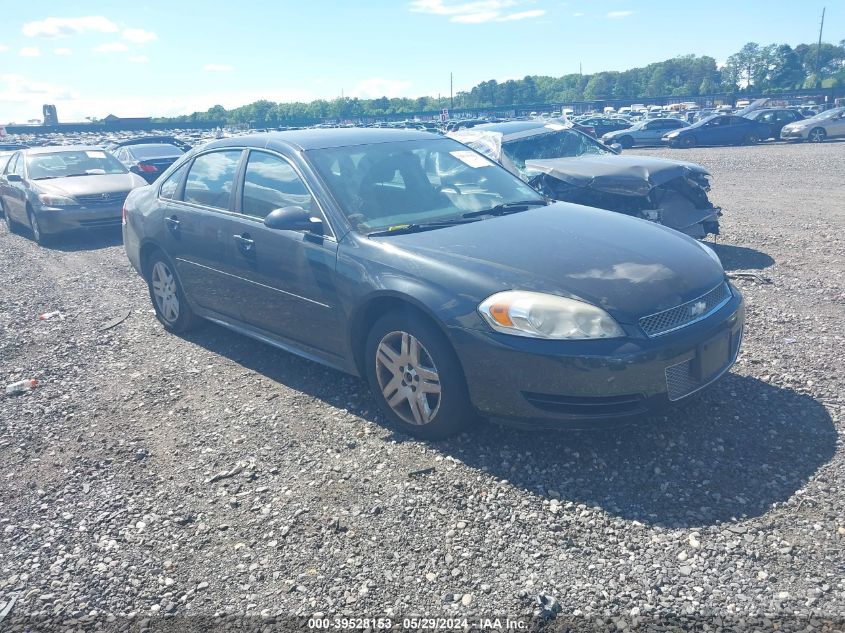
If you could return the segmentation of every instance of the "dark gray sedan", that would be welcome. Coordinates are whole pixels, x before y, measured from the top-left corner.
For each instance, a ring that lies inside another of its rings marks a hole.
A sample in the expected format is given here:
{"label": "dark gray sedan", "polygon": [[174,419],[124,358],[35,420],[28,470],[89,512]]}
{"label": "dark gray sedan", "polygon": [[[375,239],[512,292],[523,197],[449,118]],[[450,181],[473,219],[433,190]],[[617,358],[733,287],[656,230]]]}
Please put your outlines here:
{"label": "dark gray sedan", "polygon": [[180,159],[153,185],[134,191],[127,200],[123,240],[130,263],[146,279],[157,316],[169,331],[182,332],[202,318],[368,380],[383,414],[403,431],[433,440],[459,431],[476,414],[541,426],[586,425],[629,419],[691,396],[727,372],[738,354],[744,319],[743,298],[727,279],[716,254],[706,246],[666,227],[617,213],[548,200],[493,161],[452,139],[414,131],[345,129],[263,134],[214,141]]}
{"label": "dark gray sedan", "polygon": [[35,240],[41,244],[60,233],[75,229],[111,227],[120,226],[123,205],[130,191],[147,183],[139,176],[132,173],[109,153],[96,146],[62,146],[34,148],[18,151],[9,159],[0,177],[0,208],[4,213],[9,230],[13,232],[21,226],[29,227]]}

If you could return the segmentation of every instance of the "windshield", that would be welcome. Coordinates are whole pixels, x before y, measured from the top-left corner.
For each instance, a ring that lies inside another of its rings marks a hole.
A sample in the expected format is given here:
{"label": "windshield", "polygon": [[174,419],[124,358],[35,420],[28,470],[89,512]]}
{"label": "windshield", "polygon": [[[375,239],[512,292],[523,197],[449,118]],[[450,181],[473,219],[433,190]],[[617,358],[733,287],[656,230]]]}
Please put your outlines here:
{"label": "windshield", "polygon": [[0,151],[0,173],[4,170],[14,152],[10,151]]}
{"label": "windshield", "polygon": [[116,159],[110,154],[102,150],[76,150],[74,151],[62,151],[53,153],[29,155],[27,159],[27,167],[30,180],[36,180],[91,175],[118,174],[127,173],[127,169]]}
{"label": "windshield", "polygon": [[818,120],[825,120],[833,118],[844,113],[845,113],[845,107],[841,108],[835,108],[821,113],[812,118]]}
{"label": "windshield", "polygon": [[613,155],[612,151],[583,133],[570,129],[551,131],[503,143],[503,153],[521,170],[525,170],[525,160],[565,158],[586,155]]}
{"label": "windshield", "polygon": [[450,139],[429,139],[352,146],[308,151],[308,156],[355,229],[364,234],[411,224],[458,221],[467,213],[484,211],[505,204],[526,201],[544,203],[544,199],[534,190],[485,157]]}

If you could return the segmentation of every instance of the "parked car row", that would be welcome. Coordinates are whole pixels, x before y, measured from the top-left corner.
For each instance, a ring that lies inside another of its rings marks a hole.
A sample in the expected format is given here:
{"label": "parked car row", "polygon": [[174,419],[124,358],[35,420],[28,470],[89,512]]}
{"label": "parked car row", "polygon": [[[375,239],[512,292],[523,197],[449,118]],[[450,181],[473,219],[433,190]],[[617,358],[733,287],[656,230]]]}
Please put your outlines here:
{"label": "parked car row", "polygon": [[[554,201],[521,178],[523,172],[543,174],[578,188],[573,179],[559,178],[568,154],[583,172],[599,167],[631,172],[638,157],[621,157],[572,126],[537,124],[518,132],[512,122],[509,129],[475,131],[500,136],[504,153],[496,161],[449,137],[409,130],[328,129],[241,136],[216,140],[178,156],[152,185],[97,145],[25,149],[14,152],[0,179],[0,201],[11,229],[27,223],[38,241],[68,227],[122,224],[126,256],[147,284],[156,315],[167,330],[182,333],[204,319],[367,380],[385,417],[402,431],[432,440],[460,432],[477,414],[523,425],[590,427],[600,423],[623,423],[687,400],[728,371],[739,352],[744,322],[744,304],[711,248],[675,230],[623,213]],[[664,167],[706,185],[706,174],[671,160],[672,167],[649,165],[656,175]]]}

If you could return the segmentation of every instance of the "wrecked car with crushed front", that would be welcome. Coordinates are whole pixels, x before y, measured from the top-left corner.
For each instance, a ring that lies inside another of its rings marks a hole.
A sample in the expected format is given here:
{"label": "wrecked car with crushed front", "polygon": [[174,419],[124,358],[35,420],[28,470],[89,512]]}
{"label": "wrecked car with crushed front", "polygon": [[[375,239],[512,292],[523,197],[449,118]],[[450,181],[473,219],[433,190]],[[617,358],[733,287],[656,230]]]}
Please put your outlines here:
{"label": "wrecked car with crushed front", "polygon": [[632,155],[620,155],[613,149],[574,129],[564,122],[534,121],[514,121],[478,126],[470,130],[454,132],[448,135],[493,159],[551,199],[601,208],[659,223],[701,240],[709,234],[718,235],[721,209],[712,204],[707,195],[710,188],[710,174],[705,168],[694,163]]}

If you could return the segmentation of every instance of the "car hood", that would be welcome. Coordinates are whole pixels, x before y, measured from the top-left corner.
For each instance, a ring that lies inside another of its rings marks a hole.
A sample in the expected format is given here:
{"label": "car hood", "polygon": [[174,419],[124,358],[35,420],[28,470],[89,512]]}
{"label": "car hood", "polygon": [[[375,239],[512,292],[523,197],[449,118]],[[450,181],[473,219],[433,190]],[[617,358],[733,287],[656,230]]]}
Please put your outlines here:
{"label": "car hood", "polygon": [[145,181],[136,175],[131,173],[124,174],[102,174],[32,181],[34,185],[39,190],[45,193],[52,193],[69,196],[90,195],[105,193],[113,194],[118,193],[125,193],[137,187],[147,185]]}
{"label": "car hood", "polygon": [[[621,322],[634,323],[640,317],[667,309],[701,296],[724,280],[724,272],[694,240],[660,225],[613,212],[565,203],[557,204],[467,224],[419,233],[372,238],[379,248],[412,260],[425,259],[440,275],[445,268],[449,279],[462,278],[461,286],[477,288],[479,301],[498,291],[516,289],[551,293],[578,299],[600,306]],[[414,268],[425,275],[416,262]]]}
{"label": "car hood", "polygon": [[527,160],[525,164],[527,169],[543,173],[577,187],[587,187],[615,194],[634,196],[646,196],[654,188],[677,178],[699,175],[709,175],[708,171],[701,166],[693,163],[634,155],[597,156],[536,160]]}

